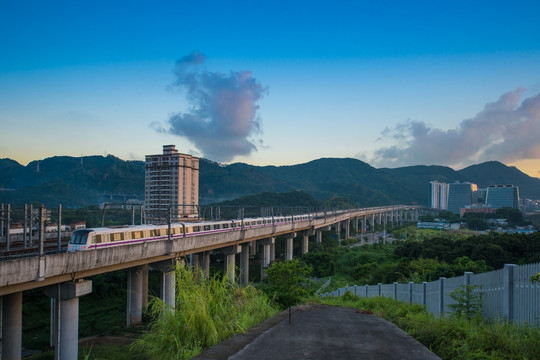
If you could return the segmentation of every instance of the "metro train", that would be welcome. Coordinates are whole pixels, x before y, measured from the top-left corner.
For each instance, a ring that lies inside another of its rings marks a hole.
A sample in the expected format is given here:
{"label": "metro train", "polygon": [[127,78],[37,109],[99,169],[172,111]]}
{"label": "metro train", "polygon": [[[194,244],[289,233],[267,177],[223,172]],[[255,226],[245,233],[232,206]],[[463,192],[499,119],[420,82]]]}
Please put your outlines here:
{"label": "metro train", "polygon": [[[168,239],[169,226],[165,225],[135,225],[116,227],[110,227],[94,228],[75,230],[72,235],[68,244],[67,252],[83,251],[104,248],[114,246],[120,246]],[[303,223],[308,222],[313,219],[314,214],[303,214],[303,215],[249,218],[239,220],[217,221],[207,221],[192,223],[171,223],[171,238],[173,239],[239,230],[279,225],[295,222],[296,223]]]}

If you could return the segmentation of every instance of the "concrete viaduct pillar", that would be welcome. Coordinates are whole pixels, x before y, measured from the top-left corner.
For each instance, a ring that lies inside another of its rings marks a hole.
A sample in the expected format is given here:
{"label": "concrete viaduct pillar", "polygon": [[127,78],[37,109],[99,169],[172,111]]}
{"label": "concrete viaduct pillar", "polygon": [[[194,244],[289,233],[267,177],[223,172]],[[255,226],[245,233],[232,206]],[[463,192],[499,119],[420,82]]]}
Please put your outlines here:
{"label": "concrete viaduct pillar", "polygon": [[302,235],[302,254],[305,254],[309,252],[309,234],[306,230]]}
{"label": "concrete viaduct pillar", "polygon": [[208,279],[210,272],[210,255],[213,251],[206,251],[204,252],[199,253],[199,262],[202,272],[203,276]]}
{"label": "concrete viaduct pillar", "polygon": [[195,253],[190,255],[190,264],[191,270],[195,276],[195,277],[198,281],[199,274],[201,270],[199,253]]}
{"label": "concrete viaduct pillar", "polygon": [[355,217],[353,221],[354,221],[353,223],[353,227],[355,235],[359,234],[358,233],[359,227],[358,220],[359,222],[359,217]]}
{"label": "concrete viaduct pillar", "polygon": [[127,288],[127,316],[126,325],[127,327],[138,324],[142,323],[143,301],[143,266],[138,266],[128,269]]}
{"label": "concrete viaduct pillar", "polygon": [[316,242],[317,244],[321,244],[322,242],[322,230],[316,230]]}
{"label": "concrete viaduct pillar", "polygon": [[374,230],[375,222],[375,214],[373,213],[371,217],[371,228],[372,232]]}
{"label": "concrete viaduct pillar", "polygon": [[349,239],[350,237],[350,219],[346,219],[344,223],[345,227],[345,240]]}
{"label": "concrete viaduct pillar", "polygon": [[260,244],[262,245],[261,264],[261,280],[265,278],[266,276],[264,270],[268,267],[272,260],[271,259],[271,245],[275,245],[275,238],[273,237],[272,237],[260,240]]}
{"label": "concrete viaduct pillar", "polygon": [[51,328],[54,332],[52,338],[54,339],[55,355],[55,359],[68,360],[77,359],[78,355],[78,348],[79,308],[79,297],[88,294],[92,292],[92,281],[88,280],[79,280],[50,286],[43,288],[43,292],[54,300],[53,321]]}
{"label": "concrete viaduct pillar", "polygon": [[160,297],[164,303],[168,305],[171,311],[175,310],[176,302],[175,296],[176,294],[176,271],[178,264],[177,259],[171,259],[159,262],[155,264],[161,273],[161,282]]}
{"label": "concrete viaduct pillar", "polygon": [[2,330],[2,350],[1,354],[3,360],[21,359],[22,341],[22,292],[19,292],[11,294],[5,295],[1,298],[2,324],[1,328]]}
{"label": "concrete viaduct pillar", "polygon": [[149,270],[149,264],[145,264],[141,266],[142,270],[142,306],[143,310],[147,305],[148,303],[148,286],[149,276],[148,278]]}
{"label": "concrete viaduct pillar", "polygon": [[286,237],[286,247],[285,260],[292,260],[293,256],[293,240],[295,236],[296,238],[296,233],[292,232],[294,233],[287,234]]}
{"label": "concrete viaduct pillar", "polygon": [[235,256],[239,251],[238,252],[239,249],[237,245],[233,245],[228,247],[222,248],[222,250],[225,256],[224,266],[225,266],[224,270],[228,277],[230,281],[235,282]]}
{"label": "concrete viaduct pillar", "polygon": [[361,231],[362,237],[365,235],[366,231],[366,224],[367,218],[364,214],[361,225]]}
{"label": "concrete viaduct pillar", "polygon": [[250,247],[250,243],[241,244],[240,270],[240,284],[245,285],[249,284],[249,263]]}

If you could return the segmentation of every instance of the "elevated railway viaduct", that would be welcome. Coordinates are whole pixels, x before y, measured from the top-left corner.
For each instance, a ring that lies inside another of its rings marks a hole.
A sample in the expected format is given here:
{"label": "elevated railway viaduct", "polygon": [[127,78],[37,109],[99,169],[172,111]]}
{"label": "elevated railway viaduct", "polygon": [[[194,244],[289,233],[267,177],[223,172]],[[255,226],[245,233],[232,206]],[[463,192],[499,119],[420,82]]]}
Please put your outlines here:
{"label": "elevated railway viaduct", "polygon": [[61,253],[0,261],[0,312],[1,356],[3,360],[20,359],[22,339],[22,292],[40,287],[46,296],[51,297],[52,330],[57,359],[73,359],[77,357],[78,347],[78,325],[79,297],[93,292],[91,280],[85,279],[95,275],[128,268],[127,325],[140,323],[145,302],[148,296],[148,268],[149,264],[161,271],[161,298],[174,309],[175,303],[175,269],[185,256],[192,255],[192,266],[200,267],[204,274],[208,274],[210,252],[219,249],[225,254],[225,270],[232,281],[236,281],[234,267],[236,254],[240,254],[240,283],[247,284],[249,277],[249,259],[256,249],[257,241],[261,250],[261,276],[264,277],[264,270],[274,259],[275,236],[286,237],[286,260],[293,258],[293,239],[301,238],[303,254],[308,252],[308,236],[315,236],[318,243],[322,240],[322,231],[329,231],[333,225],[338,233],[344,230],[344,238],[350,237],[350,229],[364,233],[368,223],[373,227],[376,223],[418,221],[419,206],[396,205],[395,206],[353,209],[337,213],[317,213],[308,221],[283,224],[168,240],[70,253]]}

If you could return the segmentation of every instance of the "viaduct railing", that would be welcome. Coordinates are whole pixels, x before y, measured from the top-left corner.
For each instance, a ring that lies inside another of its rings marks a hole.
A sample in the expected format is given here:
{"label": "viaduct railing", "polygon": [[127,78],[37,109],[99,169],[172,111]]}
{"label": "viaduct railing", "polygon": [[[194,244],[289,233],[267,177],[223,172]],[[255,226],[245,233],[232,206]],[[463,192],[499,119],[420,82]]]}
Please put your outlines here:
{"label": "viaduct railing", "polygon": [[531,282],[531,277],[540,271],[540,263],[519,266],[512,264],[506,264],[503,269],[479,274],[467,272],[462,276],[447,279],[443,277],[436,281],[431,282],[400,284],[396,283],[358,286],[358,285],[344,287],[331,292],[319,295],[323,297],[340,296],[349,291],[360,297],[372,297],[381,296],[393,298],[404,302],[424,305],[429,312],[441,316],[451,312],[449,305],[457,303],[449,294],[455,289],[463,285],[469,285],[476,286],[473,291],[481,294],[482,304],[481,312],[484,318],[491,319],[501,319],[534,325],[540,328],[540,284]]}

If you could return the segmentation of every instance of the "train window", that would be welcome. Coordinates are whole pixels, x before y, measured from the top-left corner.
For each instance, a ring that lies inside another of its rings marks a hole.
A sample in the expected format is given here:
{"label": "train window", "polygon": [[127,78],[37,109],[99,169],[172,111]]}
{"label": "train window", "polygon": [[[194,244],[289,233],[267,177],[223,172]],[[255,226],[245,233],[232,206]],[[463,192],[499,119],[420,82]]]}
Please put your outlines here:
{"label": "train window", "polygon": [[111,241],[119,241],[124,240],[124,233],[112,233],[111,236]]}
{"label": "train window", "polygon": [[211,230],[211,226],[209,225],[204,225],[203,228],[204,231],[208,231]]}
{"label": "train window", "polygon": [[200,230],[200,226],[194,226],[193,228],[193,232],[199,232]]}
{"label": "train window", "polygon": [[92,241],[96,244],[100,244],[102,241],[102,235],[100,234],[93,236],[93,240],[95,241]]}
{"label": "train window", "polygon": [[139,239],[143,237],[143,232],[141,231],[135,231],[131,232],[131,238],[134,239]]}
{"label": "train window", "polygon": [[229,228],[229,224],[225,223],[226,224],[222,224],[222,229],[226,229]]}

